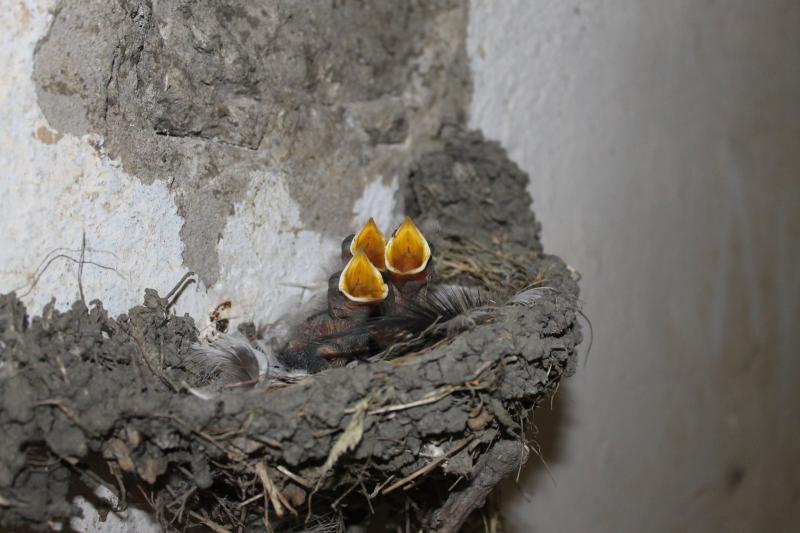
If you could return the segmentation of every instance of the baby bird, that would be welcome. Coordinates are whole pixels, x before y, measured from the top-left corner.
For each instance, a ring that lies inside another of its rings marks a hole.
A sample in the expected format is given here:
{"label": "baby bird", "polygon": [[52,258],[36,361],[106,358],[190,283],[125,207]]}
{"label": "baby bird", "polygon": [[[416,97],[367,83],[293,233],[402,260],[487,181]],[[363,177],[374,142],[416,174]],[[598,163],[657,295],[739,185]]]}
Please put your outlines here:
{"label": "baby bird", "polygon": [[486,317],[489,307],[477,290],[465,287],[435,284],[431,245],[410,217],[406,218],[387,240],[372,218],[356,233],[342,241],[343,269],[329,278],[326,308],[312,314],[282,334],[272,334],[268,340],[247,338],[242,334],[223,335],[208,345],[194,345],[191,360],[205,378],[218,388],[227,387],[267,387],[280,383],[290,383],[330,367],[342,366],[352,361],[391,358],[419,349],[470,326]]}

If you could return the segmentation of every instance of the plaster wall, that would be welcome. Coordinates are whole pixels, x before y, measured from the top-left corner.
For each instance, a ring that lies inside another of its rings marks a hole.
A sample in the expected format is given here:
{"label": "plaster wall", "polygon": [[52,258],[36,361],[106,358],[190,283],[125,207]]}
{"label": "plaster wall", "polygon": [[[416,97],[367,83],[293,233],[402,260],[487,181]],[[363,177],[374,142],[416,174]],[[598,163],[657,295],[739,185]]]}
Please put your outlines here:
{"label": "plaster wall", "polygon": [[797,531],[800,526],[800,427],[798,421],[800,361],[797,326],[800,315],[800,179],[800,4],[791,0],[699,2],[685,0],[527,1],[496,2],[473,0],[467,40],[474,82],[470,124],[508,147],[511,156],[528,174],[546,250],[566,258],[583,274],[582,295],[596,334],[588,365],[562,385],[552,411],[537,412],[538,439],[550,471],[530,463],[517,488],[508,484],[504,506],[514,531],[606,532],[675,531]]}
{"label": "plaster wall", "polygon": [[[80,277],[86,301],[100,299],[111,313],[117,314],[140,302],[145,286],[165,294],[189,269],[199,273],[198,280],[179,300],[177,310],[199,318],[199,327],[206,327],[208,314],[222,301],[233,301],[232,317],[271,322],[307,299],[326,282],[341,236],[373,216],[386,231],[396,219],[397,168],[375,165],[356,176],[341,168],[399,156],[412,142],[385,147],[378,143],[373,152],[387,155],[351,154],[313,138],[309,150],[336,150],[334,162],[324,162],[324,172],[298,170],[269,158],[283,158],[273,150],[238,150],[224,140],[157,135],[132,123],[118,127],[126,135],[137,135],[110,151],[105,135],[86,130],[87,100],[97,107],[104,97],[97,80],[107,75],[99,71],[114,47],[113,27],[88,23],[103,20],[94,10],[113,11],[103,3],[86,4],[48,0],[9,1],[0,12],[0,70],[0,176],[0,291],[18,290],[34,314],[53,298],[60,309],[79,298],[79,258],[85,244],[84,263]],[[363,122],[344,120],[339,127],[352,136],[380,136],[385,107],[396,113],[396,102],[391,99],[347,104],[354,114],[369,115]],[[127,166],[116,154],[125,150],[147,152],[154,176],[129,173],[143,164],[139,155],[128,156]],[[326,228],[320,220],[330,210],[336,213],[336,222]],[[44,58],[36,76],[36,55],[44,50]],[[327,195],[341,183],[347,194]],[[313,192],[297,194],[298,181]],[[295,145],[305,158],[303,139]],[[185,50],[178,42],[170,50]],[[191,98],[191,89],[178,97]],[[161,168],[150,160],[166,161]]]}

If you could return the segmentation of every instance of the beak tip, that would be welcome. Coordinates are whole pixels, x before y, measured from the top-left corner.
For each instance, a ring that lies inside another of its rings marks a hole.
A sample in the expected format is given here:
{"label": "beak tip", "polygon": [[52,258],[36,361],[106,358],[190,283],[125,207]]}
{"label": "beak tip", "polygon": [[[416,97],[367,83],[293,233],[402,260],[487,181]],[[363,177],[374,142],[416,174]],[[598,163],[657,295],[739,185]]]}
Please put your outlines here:
{"label": "beak tip", "polygon": [[[384,270],[384,252],[387,240],[375,223],[373,218],[370,218],[366,224],[355,234],[349,240],[348,248],[349,256],[355,256],[359,249],[363,248],[371,262],[375,266],[380,270]],[[343,257],[345,256],[344,247],[348,240],[343,241]]]}

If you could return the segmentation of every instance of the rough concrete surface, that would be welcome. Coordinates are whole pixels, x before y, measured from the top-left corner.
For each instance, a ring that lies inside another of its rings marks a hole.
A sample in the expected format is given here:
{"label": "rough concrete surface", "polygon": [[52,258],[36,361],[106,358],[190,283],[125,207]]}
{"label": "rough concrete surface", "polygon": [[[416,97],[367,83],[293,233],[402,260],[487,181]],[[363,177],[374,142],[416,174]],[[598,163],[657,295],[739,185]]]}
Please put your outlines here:
{"label": "rough concrete surface", "polygon": [[[0,160],[3,170],[0,186],[0,205],[4,215],[0,220],[0,282],[6,290],[17,289],[31,311],[39,311],[53,297],[59,309],[66,309],[79,295],[77,275],[80,269],[85,299],[101,298],[111,313],[120,314],[140,300],[143,289],[149,285],[165,292],[187,271],[183,257],[185,246],[179,234],[184,225],[168,183],[157,179],[148,185],[123,170],[118,160],[112,160],[101,150],[105,140],[94,133],[78,137],[51,129],[40,111],[33,76],[34,47],[50,27],[52,2],[12,3],[11,9],[0,11],[3,75],[0,81]],[[184,295],[178,306],[198,317],[198,326],[206,326],[208,314],[222,301],[233,301],[235,315],[272,320],[307,296],[308,288],[325,280],[325,271],[319,259],[338,245],[318,232],[301,228],[300,209],[285,186],[287,175],[264,167],[250,174],[255,184],[235,206],[216,248],[223,275],[212,287],[199,283]],[[385,227],[394,214],[393,181],[375,178],[364,193],[378,199],[384,211],[378,215]],[[86,239],[83,269],[78,268],[84,234]],[[361,218],[366,213],[356,210],[352,217]],[[355,201],[362,210],[363,197]],[[255,283],[262,276],[266,282]]]}
{"label": "rough concrete surface", "polygon": [[53,129],[78,136],[90,133],[102,134],[109,157],[120,160],[125,171],[147,183],[159,180],[169,185],[184,223],[181,229],[184,262],[209,287],[219,279],[221,268],[217,245],[235,206],[259,180],[252,175],[265,168],[283,174],[292,200],[300,206],[301,227],[328,234],[350,231],[353,205],[369,180],[398,176],[408,160],[446,122],[463,122],[469,88],[464,41],[466,5],[452,0],[420,3],[372,2],[178,2],[66,0],[57,4],[50,27],[36,47],[34,75],[40,107]]}

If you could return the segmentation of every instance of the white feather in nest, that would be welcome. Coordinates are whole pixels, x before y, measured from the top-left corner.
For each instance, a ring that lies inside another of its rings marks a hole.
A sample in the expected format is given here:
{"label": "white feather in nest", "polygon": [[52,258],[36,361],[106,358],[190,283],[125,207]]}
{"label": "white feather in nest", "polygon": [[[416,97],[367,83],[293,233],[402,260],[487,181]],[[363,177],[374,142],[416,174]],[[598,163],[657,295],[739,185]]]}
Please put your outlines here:
{"label": "white feather in nest", "polygon": [[536,302],[548,292],[556,290],[550,287],[542,286],[544,287],[536,287],[524,289],[511,297],[507,304],[510,305],[532,306]]}
{"label": "white feather in nest", "polygon": [[341,516],[336,518],[324,518],[319,520],[312,524],[293,530],[297,533],[343,533],[345,530],[344,522]]}
{"label": "white feather in nest", "polygon": [[201,376],[201,382],[208,384],[200,389],[188,387],[190,392],[199,397],[210,399],[221,389],[267,387],[272,384],[296,382],[310,373],[305,369],[283,363],[278,355],[280,347],[284,347],[291,335],[312,311],[323,308],[327,305],[325,288],[328,284],[320,282],[301,286],[305,292],[295,310],[281,316],[276,320],[258,327],[256,340],[251,340],[240,333],[222,333],[216,327],[216,320],[229,320],[228,328],[241,320],[241,316],[247,314],[235,304],[230,304],[222,311],[215,310],[208,325],[201,330],[200,341],[192,345],[188,361],[189,366]]}
{"label": "white feather in nest", "polygon": [[193,345],[189,364],[201,375],[203,380],[212,383],[211,387],[215,389],[241,387],[267,386],[275,382],[294,382],[309,374],[305,369],[289,368],[281,362],[270,345],[259,340],[251,341],[239,334],[222,334],[205,344],[197,343]]}

